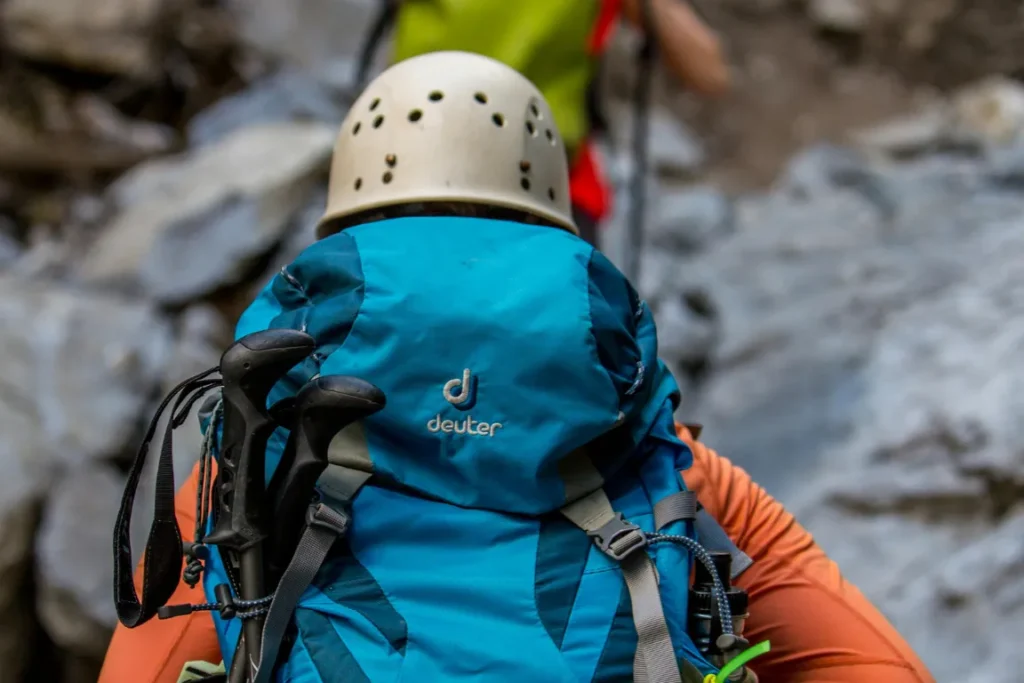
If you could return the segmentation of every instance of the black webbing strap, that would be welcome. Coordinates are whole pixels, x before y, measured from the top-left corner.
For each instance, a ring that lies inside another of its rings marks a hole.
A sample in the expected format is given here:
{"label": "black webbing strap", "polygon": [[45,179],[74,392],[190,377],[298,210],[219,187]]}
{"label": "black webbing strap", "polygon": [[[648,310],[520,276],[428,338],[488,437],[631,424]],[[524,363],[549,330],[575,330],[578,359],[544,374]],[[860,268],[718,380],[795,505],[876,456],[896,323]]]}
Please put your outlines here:
{"label": "black webbing strap", "polygon": [[[120,622],[130,629],[149,621],[169,599],[178,586],[183,558],[182,538],[175,514],[175,487],[173,463],[173,429],[184,423],[193,405],[208,391],[220,385],[220,379],[208,379],[218,368],[212,368],[183,381],[167,395],[156,411],[130,469],[115,526],[113,539],[115,607]],[[135,589],[130,527],[135,497],[151,443],[157,430],[160,419],[173,400],[171,416],[164,432],[156,476],[153,519],[144,554],[141,600]]]}

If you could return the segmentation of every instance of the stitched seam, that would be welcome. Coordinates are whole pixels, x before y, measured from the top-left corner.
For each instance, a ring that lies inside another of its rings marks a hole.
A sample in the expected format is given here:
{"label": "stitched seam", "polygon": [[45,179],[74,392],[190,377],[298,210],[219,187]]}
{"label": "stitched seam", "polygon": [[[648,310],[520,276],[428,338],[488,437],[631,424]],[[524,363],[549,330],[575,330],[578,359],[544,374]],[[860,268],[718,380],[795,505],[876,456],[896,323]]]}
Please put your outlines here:
{"label": "stitched seam", "polygon": [[313,306],[314,303],[306,291],[301,281],[288,270],[288,265],[282,267],[280,273],[287,283],[300,294],[308,305]]}

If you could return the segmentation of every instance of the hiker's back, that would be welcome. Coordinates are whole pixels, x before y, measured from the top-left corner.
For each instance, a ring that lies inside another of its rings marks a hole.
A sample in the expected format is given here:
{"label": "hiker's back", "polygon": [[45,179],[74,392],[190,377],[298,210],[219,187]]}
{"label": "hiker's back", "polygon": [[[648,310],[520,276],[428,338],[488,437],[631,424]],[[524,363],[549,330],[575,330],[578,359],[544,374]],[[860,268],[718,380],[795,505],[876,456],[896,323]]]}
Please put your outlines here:
{"label": "hiker's back", "polygon": [[[332,467],[373,471],[373,477],[351,500],[352,530],[333,549],[295,611],[296,639],[277,679],[303,683],[399,680],[403,675],[419,681],[630,681],[637,644],[629,593],[620,568],[558,510],[607,478],[611,504],[631,521],[653,532],[653,504],[682,490],[677,470],[688,466],[690,453],[671,433],[674,383],[657,361],[653,322],[630,286],[602,255],[566,231],[514,222],[468,218],[423,217],[395,219],[354,227],[316,243],[278,275],[241,319],[238,336],[269,327],[300,328],[317,339],[316,361],[292,372],[308,376],[352,375],[369,379],[387,394],[387,408],[337,438],[332,447]],[[662,577],[662,599],[680,657],[702,663],[686,634],[686,600],[690,568],[688,551],[667,544],[652,551]],[[630,425],[602,452],[580,450],[622,422]],[[207,592],[227,579],[216,561],[207,572]],[[238,629],[221,623],[226,656],[231,656]],[[331,466],[320,482],[323,496],[331,500]],[[584,460],[591,478],[580,478],[578,460]]]}

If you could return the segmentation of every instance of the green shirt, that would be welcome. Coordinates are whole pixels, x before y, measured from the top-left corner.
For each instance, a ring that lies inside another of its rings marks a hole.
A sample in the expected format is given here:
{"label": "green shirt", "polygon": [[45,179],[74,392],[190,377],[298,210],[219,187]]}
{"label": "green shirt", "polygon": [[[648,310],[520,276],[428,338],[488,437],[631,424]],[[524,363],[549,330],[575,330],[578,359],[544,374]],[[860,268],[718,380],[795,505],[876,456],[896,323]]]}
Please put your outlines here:
{"label": "green shirt", "polygon": [[588,87],[595,74],[596,60],[589,54],[588,42],[599,12],[600,0],[403,0],[395,26],[394,62],[424,53],[443,50],[458,50],[483,54],[511,66],[532,81],[547,99],[560,132],[569,149],[576,149],[588,132],[586,97]]}

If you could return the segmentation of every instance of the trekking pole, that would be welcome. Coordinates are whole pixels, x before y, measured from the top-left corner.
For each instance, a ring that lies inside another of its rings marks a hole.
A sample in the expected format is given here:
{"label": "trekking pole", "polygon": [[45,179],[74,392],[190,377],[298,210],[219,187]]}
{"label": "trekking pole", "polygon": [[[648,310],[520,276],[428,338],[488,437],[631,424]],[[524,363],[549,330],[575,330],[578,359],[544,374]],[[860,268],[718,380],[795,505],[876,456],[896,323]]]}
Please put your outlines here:
{"label": "trekking pole", "polygon": [[[319,508],[332,502],[319,503],[316,494],[317,481],[328,467],[331,443],[338,434],[355,422],[365,419],[384,408],[386,401],[384,393],[372,384],[350,376],[326,376],[311,380],[297,393],[293,413],[294,418],[285,451],[269,490],[273,524],[270,537],[269,576],[274,585],[274,598],[265,622],[260,662],[254,679],[255,683],[269,682],[296,605],[335,541],[344,535],[348,522],[348,512],[340,507],[330,512],[340,524],[326,543],[310,541],[311,530],[324,524]],[[345,477],[354,473],[339,462],[331,481],[333,485],[346,484]],[[362,484],[369,478],[369,474],[358,470],[355,474]],[[321,482],[329,497],[338,491]]]}
{"label": "trekking pole", "polygon": [[268,491],[272,521],[269,546],[273,555],[267,563],[272,568],[270,580],[275,581],[279,576],[274,576],[291,558],[297,544],[307,510],[314,496],[316,482],[328,464],[328,449],[334,437],[352,423],[366,418],[382,409],[387,401],[379,388],[358,378],[346,376],[327,376],[317,378],[304,386],[297,395],[295,405],[295,423],[277,471]]}
{"label": "trekking pole", "polygon": [[[744,627],[748,617],[749,598],[747,592],[731,583],[732,567],[732,556],[729,552],[717,551],[707,551],[713,565],[709,568],[700,562],[696,563],[694,581],[689,594],[688,631],[698,649],[714,666],[721,669],[744,650],[749,644],[743,636]],[[711,571],[715,572],[722,588],[732,622],[732,632],[727,634],[723,632],[718,600]],[[725,680],[739,682],[744,680],[746,671],[742,666]]]}
{"label": "trekking pole", "polygon": [[641,7],[644,35],[637,59],[637,71],[634,92],[633,149],[634,166],[631,178],[631,202],[627,233],[625,264],[625,274],[634,286],[638,286],[644,240],[643,236],[646,202],[646,179],[649,145],[649,106],[657,42],[653,22],[651,0],[642,0]]}
{"label": "trekking pole", "polygon": [[[245,336],[226,350],[219,363],[223,383],[223,434],[220,442],[217,496],[217,516],[213,531],[203,542],[229,550],[237,564],[238,593],[245,609],[264,598],[262,543],[265,536],[264,500],[265,448],[276,426],[265,405],[273,386],[292,368],[312,353],[315,347],[314,339],[301,331],[271,329]],[[256,604],[255,614],[241,615],[249,665],[254,668],[258,661],[262,627],[261,611]],[[219,587],[220,592],[230,598],[227,586]]]}

